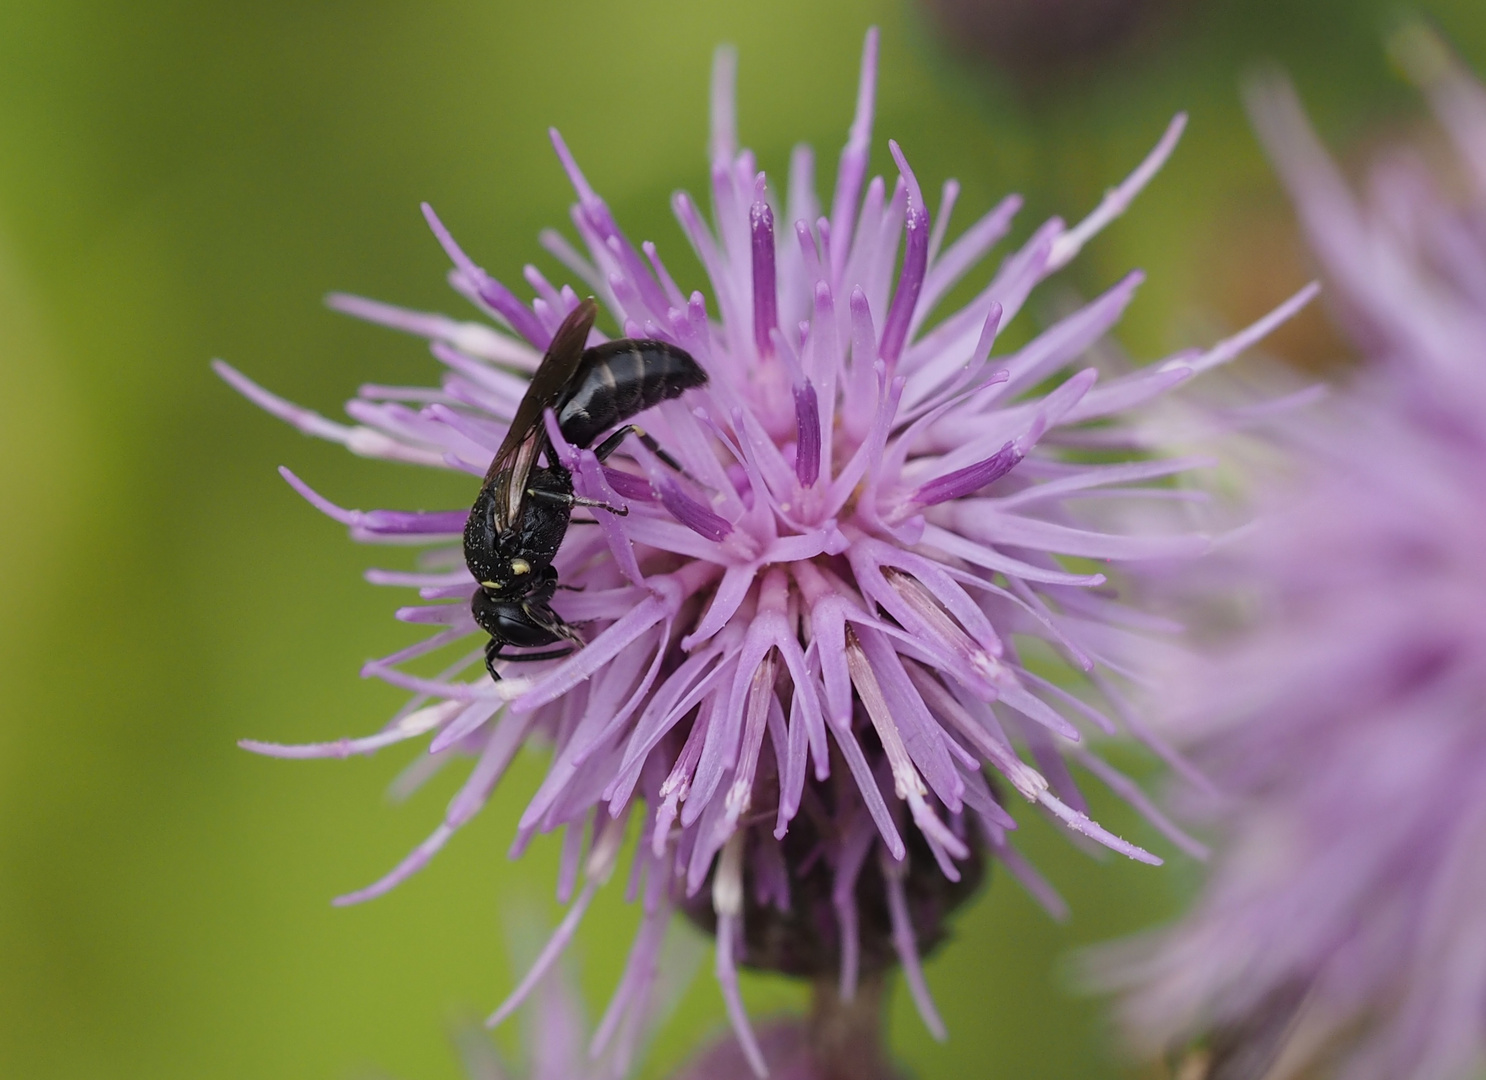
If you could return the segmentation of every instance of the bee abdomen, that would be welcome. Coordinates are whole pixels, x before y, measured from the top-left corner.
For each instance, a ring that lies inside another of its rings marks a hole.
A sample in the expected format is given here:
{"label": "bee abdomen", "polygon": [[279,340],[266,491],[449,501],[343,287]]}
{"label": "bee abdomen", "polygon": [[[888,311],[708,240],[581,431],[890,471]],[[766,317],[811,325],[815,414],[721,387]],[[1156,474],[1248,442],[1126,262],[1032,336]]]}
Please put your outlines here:
{"label": "bee abdomen", "polygon": [[588,447],[603,432],[662,402],[676,397],[686,390],[706,383],[707,376],[687,352],[659,340],[621,339],[586,350],[569,390],[555,408],[562,435],[575,446]]}

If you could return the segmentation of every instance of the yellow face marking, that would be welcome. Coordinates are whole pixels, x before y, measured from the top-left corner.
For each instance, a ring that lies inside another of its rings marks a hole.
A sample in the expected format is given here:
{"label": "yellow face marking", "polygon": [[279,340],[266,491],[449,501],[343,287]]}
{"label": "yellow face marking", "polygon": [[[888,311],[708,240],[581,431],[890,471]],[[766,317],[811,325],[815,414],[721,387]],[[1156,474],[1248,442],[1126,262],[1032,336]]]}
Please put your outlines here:
{"label": "yellow face marking", "polygon": [[523,575],[529,573],[531,569],[529,562],[523,559],[518,558],[510,560],[510,570],[515,575]]}
{"label": "yellow face marking", "polygon": [[499,587],[497,583],[492,581],[481,581],[480,585],[486,588],[495,589]]}

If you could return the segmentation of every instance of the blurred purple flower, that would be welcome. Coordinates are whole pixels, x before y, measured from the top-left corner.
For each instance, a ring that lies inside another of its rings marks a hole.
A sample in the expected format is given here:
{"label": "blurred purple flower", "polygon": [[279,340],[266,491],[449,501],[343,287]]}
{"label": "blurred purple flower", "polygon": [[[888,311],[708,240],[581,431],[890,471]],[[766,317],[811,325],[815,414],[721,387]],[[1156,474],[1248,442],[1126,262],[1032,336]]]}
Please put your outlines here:
{"label": "blurred purple flower", "polygon": [[[663,985],[630,1013],[634,1022],[627,1024],[603,1055],[590,1055],[585,1047],[590,1034],[581,994],[565,965],[554,965],[545,973],[522,1008],[523,1033],[521,1067],[512,1068],[487,1031],[477,1023],[466,1023],[456,1028],[452,1036],[467,1080],[618,1080],[631,1074],[637,1052],[652,1033],[655,1020],[673,1007],[694,966],[683,954],[691,949],[668,950],[669,954],[661,964],[660,981]],[[747,1080],[746,1074],[739,1074],[739,1080]],[[728,1080],[723,1073],[716,1080]]]}
{"label": "blurred purple flower", "polygon": [[1195,909],[1169,932],[1113,948],[1095,960],[1098,979],[1130,988],[1123,1016],[1145,1050],[1205,1037],[1212,1077],[1333,1076],[1349,1080],[1456,1080],[1478,1076],[1486,1057],[1486,552],[1486,94],[1431,35],[1416,26],[1400,37],[1400,56],[1425,87],[1460,156],[1468,198],[1453,203],[1418,157],[1396,151],[1372,172],[1367,203],[1355,200],[1306,121],[1292,89],[1277,79],[1255,87],[1250,107],[1331,284],[1330,296],[1367,361],[1351,385],[1321,408],[1294,415],[1278,429],[1290,472],[1260,492],[1261,521],[1222,561],[1221,588],[1251,596],[1249,619],[1177,674],[1185,691],[1170,723],[1223,793],[1205,809],[1223,841],[1215,871]]}
{"label": "blurred purple flower", "polygon": [[1104,60],[1119,56],[1124,46],[1143,31],[1193,7],[1195,3],[1173,4],[1166,0],[920,0],[938,26],[945,45],[958,52],[982,56],[1030,86],[1065,85]]}
{"label": "blurred purple flower", "polygon": [[472,1024],[455,1032],[454,1040],[468,1080],[582,1080],[615,1080],[628,1074],[628,1060],[591,1060],[584,1048],[589,1033],[584,1021],[581,997],[559,966],[544,976],[525,1007],[525,1069],[512,1069],[494,1045],[488,1032],[478,1025]]}
{"label": "blurred purple flower", "polygon": [[[1185,121],[1178,116],[1147,159],[1076,228],[1053,218],[1032,233],[963,309],[929,322],[941,299],[1007,232],[1021,200],[1011,196],[946,244],[947,222],[959,185],[946,182],[936,222],[898,144],[888,143],[898,178],[867,181],[878,37],[867,36],[856,111],[828,213],[816,201],[812,151],[796,148],[782,199],[735,139],[733,53],[719,51],[712,90],[712,227],[684,193],[673,208],[710,281],[711,296],[680,291],[652,245],[630,243],[554,131],[554,147],[579,196],[571,217],[584,251],[549,231],[542,244],[603,303],[624,336],[668,339],[690,352],[710,375],[708,386],[650,412],[645,425],[686,468],[681,479],[638,444],[606,466],[550,429],[580,495],[629,506],[627,518],[595,510],[596,528],[572,528],[555,564],[566,585],[553,607],[587,633],[588,645],[563,661],[520,665],[495,684],[480,670],[478,648],[430,678],[402,666],[472,635],[471,580],[456,542],[466,514],[341,510],[286,471],[288,482],[362,541],[434,544],[419,573],[372,571],[373,583],[416,587],[427,604],[402,609],[397,617],[441,630],[364,670],[416,695],[384,731],[370,737],[295,748],[247,741],[247,748],[282,757],[344,757],[431,735],[426,771],[460,751],[478,760],[439,828],[385,879],[337,901],[350,904],[382,894],[422,866],[479,808],[528,737],[553,743],[551,769],[520,821],[513,855],[541,831],[564,830],[560,896],[573,906],[536,965],[492,1021],[514,1009],[566,945],[596,891],[614,872],[630,812],[644,801],[628,893],[643,898],[645,918],[611,1013],[650,980],[662,931],[677,904],[717,933],[716,971],[743,1048],[762,1067],[738,997],[738,961],[814,976],[828,962],[848,1000],[859,978],[898,960],[930,1030],[943,1033],[918,965],[989,852],[1057,913],[1062,901],[1011,847],[1003,791],[1017,791],[1071,831],[1147,864],[1161,860],[1093,823],[1064,761],[1070,758],[1150,817],[1177,845],[1198,851],[1129,781],[1086,749],[1083,734],[1142,729],[1115,683],[1154,624],[1103,591],[1104,575],[1066,569],[1059,556],[1124,561],[1200,552],[1206,540],[1190,533],[1130,534],[1119,514],[1176,496],[1165,481],[1199,462],[1152,459],[1130,411],[1238,353],[1307,299],[1303,294],[1234,339],[1109,378],[1069,368],[1113,327],[1141,280],[1137,273],[1016,349],[991,359],[998,329],[1019,312],[1030,292],[1124,209],[1171,153]],[[550,335],[579,297],[527,266],[530,307],[473,263],[429,210],[429,222],[454,263],[450,282],[501,328],[336,296],[333,307],[426,337],[447,371],[439,389],[367,387],[346,407],[357,426],[344,427],[282,401],[221,364],[222,376],[269,412],[364,455],[483,473]],[[1095,705],[1030,671],[1012,635],[1045,643],[1087,675]],[[820,957],[769,954],[765,939],[812,946]],[[775,912],[794,937],[760,932]],[[613,1033],[612,1017],[599,1027],[596,1049]]]}
{"label": "blurred purple flower", "polygon": [[[850,1001],[842,999],[831,985],[817,985],[809,1018],[779,1017],[767,1020],[760,1026],[757,1039],[759,1052],[768,1065],[773,1080],[904,1080],[905,1074],[894,1067],[879,1031],[885,987],[880,982],[866,986]],[[674,1076],[672,1080],[750,1080],[753,1074],[749,1048],[735,1035],[721,1038],[694,1055]]]}

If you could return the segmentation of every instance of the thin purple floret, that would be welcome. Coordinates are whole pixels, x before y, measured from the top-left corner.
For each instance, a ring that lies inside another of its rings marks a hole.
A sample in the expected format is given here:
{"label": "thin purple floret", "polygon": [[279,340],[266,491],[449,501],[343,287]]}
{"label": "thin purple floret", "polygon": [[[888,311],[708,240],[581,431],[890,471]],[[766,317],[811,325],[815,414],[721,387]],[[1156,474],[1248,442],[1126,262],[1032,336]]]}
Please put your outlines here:
{"label": "thin purple floret", "polygon": [[821,436],[819,403],[814,386],[808,380],[794,391],[794,397],[797,431],[797,444],[795,464],[796,475],[802,487],[810,487],[815,484],[820,472]]}

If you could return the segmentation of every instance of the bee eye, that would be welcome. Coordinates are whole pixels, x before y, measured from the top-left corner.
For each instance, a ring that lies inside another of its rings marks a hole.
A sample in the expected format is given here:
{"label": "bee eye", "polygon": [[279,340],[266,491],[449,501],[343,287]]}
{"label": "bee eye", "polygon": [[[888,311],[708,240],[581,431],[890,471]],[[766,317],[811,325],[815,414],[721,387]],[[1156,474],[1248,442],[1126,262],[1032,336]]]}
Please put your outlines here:
{"label": "bee eye", "polygon": [[523,559],[517,558],[510,561],[510,569],[513,575],[523,575],[529,573],[531,569],[529,562]]}

